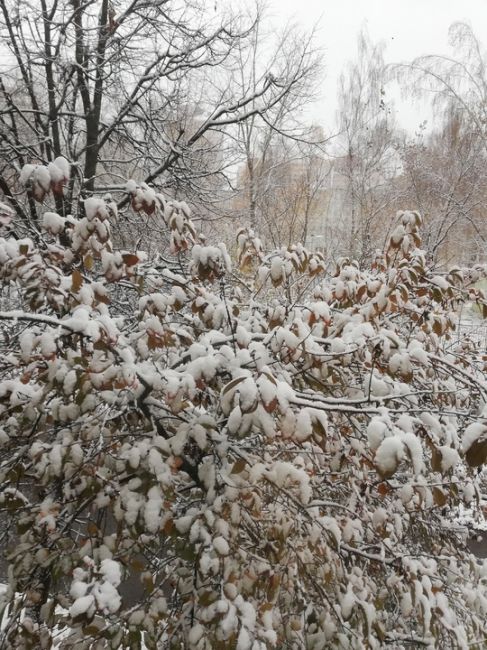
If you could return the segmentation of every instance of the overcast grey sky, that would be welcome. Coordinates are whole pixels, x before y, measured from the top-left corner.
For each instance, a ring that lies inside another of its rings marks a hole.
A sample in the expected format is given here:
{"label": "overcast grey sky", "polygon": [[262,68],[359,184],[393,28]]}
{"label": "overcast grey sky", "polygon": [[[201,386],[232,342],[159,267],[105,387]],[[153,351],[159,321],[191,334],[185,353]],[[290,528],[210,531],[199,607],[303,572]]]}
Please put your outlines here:
{"label": "overcast grey sky", "polygon": [[[270,9],[277,22],[292,19],[309,28],[320,22],[319,43],[325,50],[326,77],[323,84],[323,98],[313,112],[313,117],[330,129],[336,107],[335,101],[337,80],[346,62],[355,56],[357,32],[365,25],[372,39],[386,41],[385,58],[388,63],[410,60],[423,54],[448,53],[448,26],[457,20],[469,22],[480,39],[487,46],[487,0],[270,0]],[[411,107],[411,100],[406,101],[395,98],[398,122],[412,132],[426,116],[424,107]]]}

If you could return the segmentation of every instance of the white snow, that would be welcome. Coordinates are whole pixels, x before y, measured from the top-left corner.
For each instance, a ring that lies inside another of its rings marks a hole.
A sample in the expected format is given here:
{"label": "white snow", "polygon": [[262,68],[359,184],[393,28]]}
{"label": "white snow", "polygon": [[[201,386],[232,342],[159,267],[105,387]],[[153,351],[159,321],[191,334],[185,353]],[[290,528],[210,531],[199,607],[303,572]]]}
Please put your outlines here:
{"label": "white snow", "polygon": [[385,475],[391,474],[396,470],[399,463],[404,458],[404,446],[400,436],[391,436],[384,439],[377,450],[375,457],[375,459],[378,469]]}
{"label": "white snow", "polygon": [[372,450],[377,450],[382,441],[385,437],[388,429],[388,425],[383,420],[378,417],[374,416],[369,423],[367,430],[367,436],[369,445]]}
{"label": "white snow", "polygon": [[52,212],[46,212],[43,216],[43,228],[47,231],[52,234],[58,234],[62,232],[65,225],[66,219]]}
{"label": "white snow", "polygon": [[228,555],[230,551],[229,545],[226,539],[222,536],[218,536],[213,539],[213,546],[219,555],[224,556]]}
{"label": "white snow", "polygon": [[476,441],[487,433],[487,427],[486,423],[482,422],[474,422],[467,427],[464,432],[462,440],[462,451],[466,452]]}
{"label": "white snow", "polygon": [[79,597],[75,601],[71,606],[69,610],[70,615],[74,618],[86,613],[86,614],[90,614],[95,608],[95,600],[94,595],[90,594],[88,595]]}
{"label": "white snow", "polygon": [[442,472],[446,472],[455,467],[460,460],[459,452],[453,448],[447,445],[438,447],[438,449],[441,453],[441,468]]}
{"label": "white snow", "polygon": [[111,559],[105,558],[107,559],[103,559],[100,565],[100,572],[104,579],[114,586],[118,586],[121,581],[121,571],[119,563]]}

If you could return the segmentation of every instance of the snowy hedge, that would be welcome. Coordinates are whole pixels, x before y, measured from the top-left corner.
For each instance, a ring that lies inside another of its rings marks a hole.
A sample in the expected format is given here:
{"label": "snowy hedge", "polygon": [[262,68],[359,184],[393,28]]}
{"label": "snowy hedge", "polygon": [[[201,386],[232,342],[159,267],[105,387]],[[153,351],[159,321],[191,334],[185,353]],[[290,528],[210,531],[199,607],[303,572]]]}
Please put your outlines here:
{"label": "snowy hedge", "polygon": [[197,235],[187,204],[167,201],[159,194],[130,180],[126,190],[133,200],[123,219],[140,210],[169,232],[171,248],[152,260],[143,251],[118,250],[110,237],[118,206],[110,197],[80,199],[70,216],[57,214],[50,202],[51,191],[59,197],[70,170],[59,160],[55,169],[30,166],[21,177],[31,201],[38,201],[40,232],[36,242],[7,235],[16,223],[13,212],[3,205],[0,254],[2,346],[0,361],[0,507],[5,514],[4,543],[8,568],[2,648],[157,648],[201,650],[236,650],[412,647],[481,648],[487,631],[487,567],[467,552],[464,532],[453,522],[459,504],[478,504],[480,469],[487,457],[487,391],[482,358],[474,344],[455,335],[456,309],[465,301],[485,302],[482,294],[472,286],[485,270],[453,270],[440,276],[427,267],[419,239],[421,220],[415,212],[402,212],[387,247],[369,270],[343,259],[331,273],[321,256],[298,245],[268,254],[251,230],[239,230],[234,261],[222,243],[208,244]]}

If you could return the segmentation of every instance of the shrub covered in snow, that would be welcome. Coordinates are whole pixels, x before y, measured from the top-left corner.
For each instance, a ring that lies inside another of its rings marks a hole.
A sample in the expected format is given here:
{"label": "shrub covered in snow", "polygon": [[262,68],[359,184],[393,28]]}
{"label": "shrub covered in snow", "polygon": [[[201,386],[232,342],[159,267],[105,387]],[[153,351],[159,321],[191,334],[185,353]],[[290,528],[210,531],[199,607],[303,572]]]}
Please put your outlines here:
{"label": "shrub covered in snow", "polygon": [[[10,616],[3,629],[2,647],[35,648],[157,648],[201,650],[236,650],[412,647],[481,648],[487,631],[487,567],[468,554],[461,530],[452,524],[457,507],[478,502],[478,469],[487,459],[487,384],[483,376],[484,361],[473,344],[455,337],[455,309],[464,300],[483,302],[483,295],[469,287],[484,270],[454,270],[440,277],[429,269],[419,245],[420,218],[416,213],[401,213],[386,250],[369,270],[343,259],[330,274],[320,256],[298,245],[266,254],[253,231],[238,232],[238,266],[234,267],[224,245],[199,241],[186,203],[171,203],[151,189],[128,182],[132,210],[143,210],[171,233],[171,247],[165,258],[148,260],[142,251],[115,250],[109,232],[117,207],[110,199],[88,198],[78,216],[58,216],[46,205],[40,241],[0,238],[1,303],[13,305],[0,313],[3,330],[0,370],[0,507],[12,521],[7,546],[8,588],[3,597]],[[39,202],[55,190],[69,170],[59,163],[59,173],[34,167],[23,171],[22,181]],[[124,586],[135,577],[139,585],[130,599]]]}

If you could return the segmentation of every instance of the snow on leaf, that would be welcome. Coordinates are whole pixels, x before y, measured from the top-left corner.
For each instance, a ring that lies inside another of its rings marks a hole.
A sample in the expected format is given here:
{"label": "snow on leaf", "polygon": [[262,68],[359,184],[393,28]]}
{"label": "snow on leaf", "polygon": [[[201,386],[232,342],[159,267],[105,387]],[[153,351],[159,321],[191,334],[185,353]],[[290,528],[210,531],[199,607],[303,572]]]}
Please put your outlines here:
{"label": "snow on leaf", "polygon": [[375,455],[375,462],[379,472],[383,478],[389,478],[394,474],[404,456],[404,444],[399,436],[391,436],[384,439],[379,446]]}

